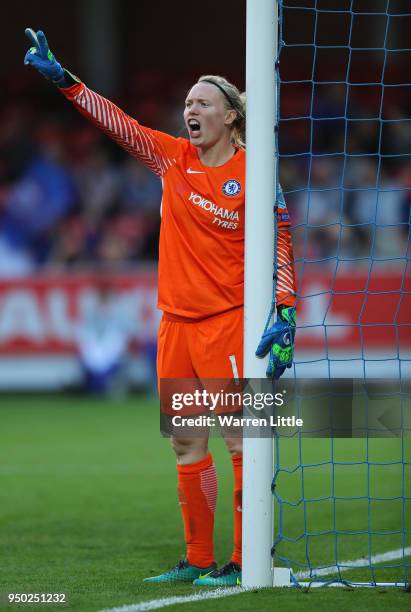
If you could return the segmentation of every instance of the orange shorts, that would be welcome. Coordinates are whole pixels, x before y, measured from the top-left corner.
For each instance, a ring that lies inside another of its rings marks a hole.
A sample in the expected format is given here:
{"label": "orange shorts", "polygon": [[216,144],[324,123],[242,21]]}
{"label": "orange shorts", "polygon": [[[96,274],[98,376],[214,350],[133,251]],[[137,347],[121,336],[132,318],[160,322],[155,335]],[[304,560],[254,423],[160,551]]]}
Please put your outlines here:
{"label": "orange shorts", "polygon": [[157,370],[158,381],[163,378],[222,378],[243,378],[243,341],[244,309],[240,307],[199,321],[189,322],[165,313],[161,320],[158,337]]}
{"label": "orange shorts", "polygon": [[[243,333],[244,311],[242,307],[195,322],[194,323],[165,313],[160,324],[158,342],[157,364],[158,386],[162,414],[169,417],[177,414],[189,416],[214,414],[202,405],[186,405],[177,410],[173,401],[173,397],[205,389],[209,392],[218,393],[223,390],[230,391],[232,384],[237,395],[240,390],[238,380],[243,377]],[[183,436],[191,435],[198,436],[202,431],[201,427],[185,430],[178,428],[177,435]],[[216,413],[225,412],[237,412],[241,409],[238,403],[232,408],[216,404]]]}

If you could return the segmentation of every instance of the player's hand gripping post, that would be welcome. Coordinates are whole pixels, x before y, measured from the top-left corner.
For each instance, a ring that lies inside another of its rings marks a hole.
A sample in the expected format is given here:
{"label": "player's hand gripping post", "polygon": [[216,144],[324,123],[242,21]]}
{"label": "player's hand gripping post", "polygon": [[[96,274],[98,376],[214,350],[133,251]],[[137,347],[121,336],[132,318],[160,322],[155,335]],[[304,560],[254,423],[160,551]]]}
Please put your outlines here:
{"label": "player's hand gripping post", "polygon": [[30,65],[37,69],[45,78],[57,86],[62,88],[67,87],[79,81],[76,77],[66,70],[62,68],[61,64],[58,62],[49,48],[45,34],[40,30],[36,32],[30,28],[26,28],[25,33],[32,45],[25,55],[24,62],[25,65]]}
{"label": "player's hand gripping post", "polygon": [[294,350],[294,342],[296,327],[296,312],[295,308],[289,307],[283,307],[278,310],[277,321],[263,333],[262,337],[256,351],[256,356],[261,358],[266,356],[269,352],[269,359],[266,373],[267,377],[278,379],[284,372],[286,368],[291,368]]}

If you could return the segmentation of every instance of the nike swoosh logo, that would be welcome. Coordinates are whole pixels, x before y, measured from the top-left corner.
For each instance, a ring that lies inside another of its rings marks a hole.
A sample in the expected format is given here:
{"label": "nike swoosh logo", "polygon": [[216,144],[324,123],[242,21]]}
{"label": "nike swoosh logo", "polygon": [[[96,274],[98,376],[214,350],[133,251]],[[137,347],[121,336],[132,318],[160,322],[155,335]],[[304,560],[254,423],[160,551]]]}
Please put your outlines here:
{"label": "nike swoosh logo", "polygon": [[190,168],[189,168],[185,171],[189,174],[203,174],[206,172],[201,171],[197,171],[193,170]]}
{"label": "nike swoosh logo", "polygon": [[210,572],[209,572],[205,574],[201,574],[199,575],[199,579],[205,578],[209,576],[212,572],[211,570]]}

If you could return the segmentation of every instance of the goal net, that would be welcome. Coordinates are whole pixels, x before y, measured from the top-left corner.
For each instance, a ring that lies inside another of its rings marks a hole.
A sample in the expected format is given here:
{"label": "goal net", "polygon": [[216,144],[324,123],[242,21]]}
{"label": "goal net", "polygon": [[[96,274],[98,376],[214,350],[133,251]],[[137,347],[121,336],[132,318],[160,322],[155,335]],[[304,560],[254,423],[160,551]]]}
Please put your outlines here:
{"label": "goal net", "polygon": [[[410,414],[411,356],[411,282],[409,261],[411,182],[411,3],[403,0],[279,0],[280,47],[278,69],[278,174],[291,216],[297,287],[297,317],[296,352],[293,367],[286,375],[296,380],[349,378],[395,382],[400,393],[402,416]],[[275,565],[291,567],[294,582],[335,582],[355,584],[401,584],[410,582],[411,548],[411,433],[402,420],[403,428],[392,432],[387,422],[387,437],[317,439],[299,436],[287,439],[276,433],[273,489],[275,525],[273,555]]]}

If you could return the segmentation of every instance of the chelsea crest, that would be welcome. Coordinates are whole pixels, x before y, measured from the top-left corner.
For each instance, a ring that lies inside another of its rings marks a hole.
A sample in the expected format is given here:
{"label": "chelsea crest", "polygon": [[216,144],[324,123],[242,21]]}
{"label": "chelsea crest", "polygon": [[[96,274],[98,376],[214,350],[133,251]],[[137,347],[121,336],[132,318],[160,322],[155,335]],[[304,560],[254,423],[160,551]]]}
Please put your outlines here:
{"label": "chelsea crest", "polygon": [[238,195],[241,191],[241,185],[238,181],[234,179],[230,179],[223,184],[222,189],[223,193],[228,196],[232,197]]}

